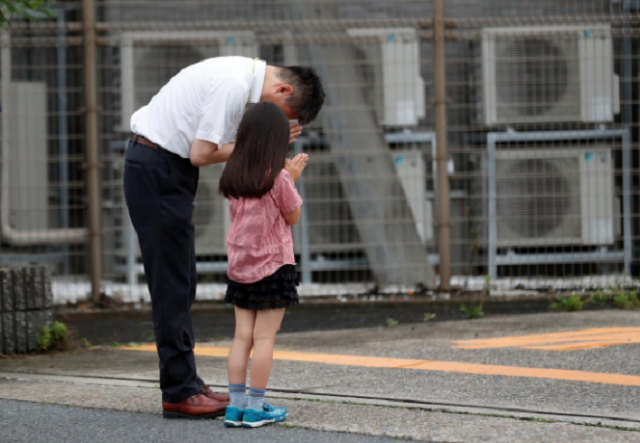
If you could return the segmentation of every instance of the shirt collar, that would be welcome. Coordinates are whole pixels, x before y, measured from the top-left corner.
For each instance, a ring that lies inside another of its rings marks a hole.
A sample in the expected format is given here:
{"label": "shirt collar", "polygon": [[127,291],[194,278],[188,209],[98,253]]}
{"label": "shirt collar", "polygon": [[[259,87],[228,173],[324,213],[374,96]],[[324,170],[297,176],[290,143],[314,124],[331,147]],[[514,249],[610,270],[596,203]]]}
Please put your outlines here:
{"label": "shirt collar", "polygon": [[261,97],[265,79],[266,71],[266,61],[260,60],[254,60],[252,69],[253,71],[253,77],[250,94],[249,101],[252,105],[259,102]]}

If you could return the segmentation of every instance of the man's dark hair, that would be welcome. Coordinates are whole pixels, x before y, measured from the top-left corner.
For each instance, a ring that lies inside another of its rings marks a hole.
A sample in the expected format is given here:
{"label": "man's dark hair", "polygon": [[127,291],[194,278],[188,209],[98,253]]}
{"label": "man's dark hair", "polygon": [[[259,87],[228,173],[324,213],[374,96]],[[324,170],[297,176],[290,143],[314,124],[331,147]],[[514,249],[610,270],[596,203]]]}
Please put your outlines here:
{"label": "man's dark hair", "polygon": [[246,111],[239,125],[234,149],[227,162],[220,179],[218,192],[228,198],[259,198],[266,194],[272,189],[275,179],[284,167],[289,145],[290,133],[289,121],[284,113],[277,105],[267,102],[259,102]]}
{"label": "man's dark hair", "polygon": [[313,68],[295,66],[281,67],[278,73],[279,78],[294,87],[294,92],[292,96],[288,98],[287,103],[298,117],[299,123],[304,126],[314,120],[324,104],[325,95],[321,80]]}

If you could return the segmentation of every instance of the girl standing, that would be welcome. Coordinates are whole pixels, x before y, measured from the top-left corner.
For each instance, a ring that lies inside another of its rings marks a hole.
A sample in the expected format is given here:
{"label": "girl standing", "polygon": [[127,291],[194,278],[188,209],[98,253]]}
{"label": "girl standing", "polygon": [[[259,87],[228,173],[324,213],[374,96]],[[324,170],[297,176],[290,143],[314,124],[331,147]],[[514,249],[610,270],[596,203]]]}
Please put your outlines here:
{"label": "girl standing", "polygon": [[[264,402],[265,392],[271,369],[276,335],[287,307],[298,305],[297,284],[293,244],[290,226],[299,222],[302,200],[294,185],[308,162],[307,154],[299,154],[292,160],[286,159],[290,135],[289,122],[283,112],[274,104],[263,102],[255,105],[246,112],[239,126],[234,150],[229,159],[220,180],[219,192],[229,199],[231,223],[227,237],[228,269],[228,286],[225,301],[235,305],[236,330],[228,361],[230,404],[226,411],[225,425],[229,427],[257,427],[285,420],[289,411],[285,408],[272,407]],[[248,397],[246,393],[247,362],[252,349],[251,382]]]}

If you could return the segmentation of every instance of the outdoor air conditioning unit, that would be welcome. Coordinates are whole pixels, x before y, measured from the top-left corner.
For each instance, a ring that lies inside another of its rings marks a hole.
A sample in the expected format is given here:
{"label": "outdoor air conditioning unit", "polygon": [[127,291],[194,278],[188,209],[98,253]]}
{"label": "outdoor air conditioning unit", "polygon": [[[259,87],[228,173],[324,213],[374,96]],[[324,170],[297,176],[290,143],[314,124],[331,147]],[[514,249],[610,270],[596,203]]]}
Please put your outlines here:
{"label": "outdoor air conditioning unit", "polygon": [[421,118],[425,118],[425,90],[420,68],[420,42],[416,30],[412,28],[379,28],[375,29],[348,29],[348,35],[354,37],[378,37],[378,44],[363,43],[355,44],[364,58],[361,62],[366,83],[372,85],[368,90],[372,91],[371,97],[372,105],[376,111],[380,125],[391,127],[416,126]]}
{"label": "outdoor air conditioning unit", "polygon": [[[242,56],[254,58],[260,54],[252,31],[195,32],[136,32],[122,34],[121,59],[121,75],[122,131],[128,132],[130,117],[139,108],[149,103],[152,97],[176,74],[182,69],[207,58],[222,56]],[[211,165],[200,169],[200,177],[193,218],[196,230],[196,254],[201,255],[226,255],[226,234],[229,224],[228,202],[217,193],[219,179],[224,165]]]}
{"label": "outdoor air conditioning unit", "polygon": [[[350,185],[341,181],[335,166],[336,157],[330,154],[314,154],[303,175],[305,198],[305,208],[309,225],[309,243],[311,253],[329,253],[358,251],[363,249],[362,241],[352,216],[347,197],[342,187]],[[426,198],[426,172],[424,159],[422,153],[416,150],[399,150],[392,153],[398,175],[416,225],[417,232],[424,243],[433,240],[432,215],[432,202]],[[294,245],[296,245],[296,252],[300,252],[299,224],[294,229]]]}
{"label": "outdoor air conditioning unit", "polygon": [[[302,179],[304,190],[305,208],[309,230],[309,248],[311,253],[321,254],[326,253],[353,252],[362,250],[362,242],[351,212],[348,199],[343,189],[343,185],[335,165],[336,157],[328,153],[315,153],[305,170]],[[294,243],[297,253],[301,252],[300,224],[294,227]]]}
{"label": "outdoor air conditioning unit", "polygon": [[611,148],[607,146],[591,146],[583,148],[529,149],[496,150],[496,170],[495,174],[497,213],[497,235],[498,247],[523,247],[561,245],[608,245],[614,243],[614,168]]}
{"label": "outdoor air conditioning unit", "polygon": [[406,150],[404,151],[394,151],[393,154],[396,170],[410,208],[411,212],[416,224],[416,230],[423,243],[433,240],[433,226],[432,201],[426,198],[426,168],[424,158],[422,152],[417,150]]}
{"label": "outdoor air conditioning unit", "polygon": [[482,54],[483,122],[487,125],[497,125],[569,122],[611,122],[620,111],[619,94],[619,78],[614,72],[613,46],[610,27],[605,25],[574,25],[512,28],[486,28],[482,30]]}

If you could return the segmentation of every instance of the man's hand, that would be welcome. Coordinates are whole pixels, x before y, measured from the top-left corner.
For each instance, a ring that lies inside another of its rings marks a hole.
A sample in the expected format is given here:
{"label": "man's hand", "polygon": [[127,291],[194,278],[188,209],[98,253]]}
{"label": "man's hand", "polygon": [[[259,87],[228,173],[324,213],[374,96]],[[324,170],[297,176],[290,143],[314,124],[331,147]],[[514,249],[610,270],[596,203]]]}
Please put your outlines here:
{"label": "man's hand", "polygon": [[196,139],[192,145],[190,152],[190,159],[193,166],[201,167],[213,164],[222,163],[226,162],[230,156],[234,148],[234,144],[228,144],[222,145],[219,149],[217,144],[206,141]]}
{"label": "man's hand", "polygon": [[285,164],[285,169],[287,170],[294,181],[298,180],[301,175],[303,170],[306,168],[308,161],[308,155],[303,153],[297,155],[292,159],[286,159]]}
{"label": "man's hand", "polygon": [[296,123],[290,123],[290,142],[288,143],[294,143],[301,134],[302,132],[303,127],[300,125]]}

